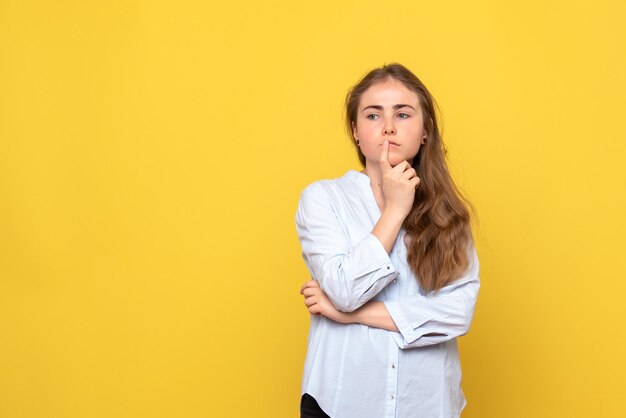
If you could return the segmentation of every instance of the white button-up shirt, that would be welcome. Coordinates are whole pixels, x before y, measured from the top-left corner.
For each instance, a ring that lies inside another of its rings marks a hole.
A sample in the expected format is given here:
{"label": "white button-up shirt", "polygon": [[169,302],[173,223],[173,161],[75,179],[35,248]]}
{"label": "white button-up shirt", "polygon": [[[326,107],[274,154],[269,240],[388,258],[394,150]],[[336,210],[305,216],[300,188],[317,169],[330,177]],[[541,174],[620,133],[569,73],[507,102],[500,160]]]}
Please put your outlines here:
{"label": "white button-up shirt", "polygon": [[371,189],[369,176],[352,169],[339,179],[315,181],[302,192],[296,215],[296,226],[305,262],[311,274],[339,310],[353,311],[370,300],[383,301],[399,330],[395,332],[359,324],[339,324],[320,315],[311,316],[311,320],[301,393],[307,393],[314,397],[325,412],[332,418],[440,418],[459,417],[466,403],[461,387],[461,372],[456,337],[467,333],[471,323],[479,287],[479,263],[473,243],[470,247],[470,266],[460,279],[434,293],[425,295],[408,264],[403,229],[399,234],[389,256],[380,242],[371,232],[381,214]]}

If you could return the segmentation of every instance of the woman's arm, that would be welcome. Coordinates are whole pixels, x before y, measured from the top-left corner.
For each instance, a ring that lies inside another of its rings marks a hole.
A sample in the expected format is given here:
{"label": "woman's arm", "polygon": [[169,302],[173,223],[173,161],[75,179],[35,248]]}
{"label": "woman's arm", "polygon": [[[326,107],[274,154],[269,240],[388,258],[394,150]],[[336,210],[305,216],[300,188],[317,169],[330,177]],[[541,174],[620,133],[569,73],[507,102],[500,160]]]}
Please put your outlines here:
{"label": "woman's arm", "polygon": [[383,302],[377,301],[370,301],[355,311],[348,313],[337,311],[315,280],[307,281],[300,290],[305,299],[305,304],[311,314],[321,314],[336,322],[345,323],[357,323],[390,331],[397,331],[393,336],[399,347],[403,349],[423,346],[440,343],[467,333],[472,322],[478,291],[480,286],[478,257],[472,247],[470,267],[463,276],[451,284],[428,296],[417,294]]}
{"label": "woman's arm", "polygon": [[403,349],[418,347],[440,343],[465,334],[468,332],[473,319],[474,312],[480,286],[479,269],[479,261],[473,243],[468,254],[471,263],[463,275],[450,284],[428,295],[416,294],[385,301],[385,306],[399,329],[393,336],[398,346]]}
{"label": "woman's arm", "polygon": [[372,164],[369,175],[380,189],[379,199],[383,201],[381,215],[371,232],[355,245],[346,236],[346,220],[341,218],[336,197],[338,192],[331,183],[323,181],[314,183],[306,188],[302,193],[296,214],[296,228],[302,247],[302,254],[312,277],[319,280],[320,285],[338,310],[351,313],[368,301],[378,293],[396,277],[397,273],[389,257],[404,220],[410,211],[420,181],[415,171],[406,160],[392,167],[388,160],[388,152],[389,142],[385,141],[381,151],[379,164]]}
{"label": "woman's arm", "polygon": [[338,215],[335,186],[327,182],[321,181],[309,185],[302,193],[296,214],[296,228],[301,245],[303,258],[312,277],[319,281],[319,285],[339,311],[352,312],[372,298],[397,277],[398,273],[381,241],[371,233],[355,244],[351,243],[345,233],[345,221]]}
{"label": "woman's arm", "polygon": [[350,312],[343,312],[336,309],[328,297],[319,286],[319,283],[315,280],[310,280],[305,283],[302,288],[300,293],[305,297],[305,303],[310,313],[315,315],[320,314],[336,322],[347,324],[350,323],[358,323],[391,331],[399,331],[383,302],[377,301],[370,301],[354,311]]}
{"label": "woman's arm", "polygon": [[[370,301],[365,304],[353,312],[343,312],[336,309],[326,294],[321,290],[317,281],[313,280],[304,283],[301,293],[305,298],[305,304],[311,314],[316,315],[320,314],[336,322],[345,324],[356,323],[395,332],[400,332],[395,323],[384,302],[378,301]],[[422,337],[446,337],[446,334],[435,332],[429,332],[422,335]],[[410,348],[410,344],[404,344],[400,343],[401,348]],[[426,342],[419,345],[429,345]],[[438,342],[430,342],[433,344]]]}

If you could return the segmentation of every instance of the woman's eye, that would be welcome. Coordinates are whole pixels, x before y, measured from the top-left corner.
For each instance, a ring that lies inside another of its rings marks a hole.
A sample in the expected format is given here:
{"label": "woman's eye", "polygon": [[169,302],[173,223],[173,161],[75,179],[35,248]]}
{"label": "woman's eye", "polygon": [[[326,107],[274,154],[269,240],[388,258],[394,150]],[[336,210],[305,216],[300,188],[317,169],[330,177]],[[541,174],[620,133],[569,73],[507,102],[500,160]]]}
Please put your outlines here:
{"label": "woman's eye", "polygon": [[367,119],[374,120],[379,116],[375,114],[370,114],[366,116]]}
{"label": "woman's eye", "polygon": [[401,113],[397,115],[402,119],[405,119],[411,116],[405,113]]}

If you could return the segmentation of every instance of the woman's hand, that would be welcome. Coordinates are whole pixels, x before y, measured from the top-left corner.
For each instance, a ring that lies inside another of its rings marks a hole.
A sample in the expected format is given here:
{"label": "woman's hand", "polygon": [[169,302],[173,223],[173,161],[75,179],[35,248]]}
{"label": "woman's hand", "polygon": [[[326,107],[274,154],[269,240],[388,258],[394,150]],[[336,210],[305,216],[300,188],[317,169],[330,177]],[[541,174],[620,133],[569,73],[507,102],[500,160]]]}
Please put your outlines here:
{"label": "woman's hand", "polygon": [[406,160],[402,161],[393,168],[389,162],[389,141],[385,140],[382,144],[379,163],[382,176],[382,192],[385,202],[385,209],[391,210],[399,214],[404,219],[411,211],[415,195],[415,191],[420,184],[420,180],[416,172]]}
{"label": "woman's hand", "polygon": [[318,281],[314,280],[306,281],[299,292],[305,297],[304,302],[311,314],[316,315],[320,314],[334,321],[342,323],[350,323],[350,314],[336,309],[326,294],[322,290],[319,285]]}

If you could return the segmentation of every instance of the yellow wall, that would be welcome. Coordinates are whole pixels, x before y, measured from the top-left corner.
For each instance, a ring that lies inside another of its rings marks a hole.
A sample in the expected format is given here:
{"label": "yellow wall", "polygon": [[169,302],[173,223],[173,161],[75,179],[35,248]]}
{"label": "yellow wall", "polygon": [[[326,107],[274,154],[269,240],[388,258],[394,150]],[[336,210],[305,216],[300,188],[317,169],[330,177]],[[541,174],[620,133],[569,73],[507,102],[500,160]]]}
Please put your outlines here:
{"label": "yellow wall", "polygon": [[291,2],[119,1],[1,1],[0,6],[0,418],[63,417],[297,417],[308,317],[297,290],[308,274],[301,259],[293,218],[301,189],[316,179],[338,176],[359,165],[343,131],[341,106],[346,89],[372,67],[397,60],[415,71],[439,101],[454,176],[476,205],[481,221],[477,233],[483,283],[472,331],[461,340],[465,392],[469,403],[463,417],[625,417],[624,390],[626,239],[626,128],[624,124],[626,11],[623,1],[418,2],[346,1]]}

